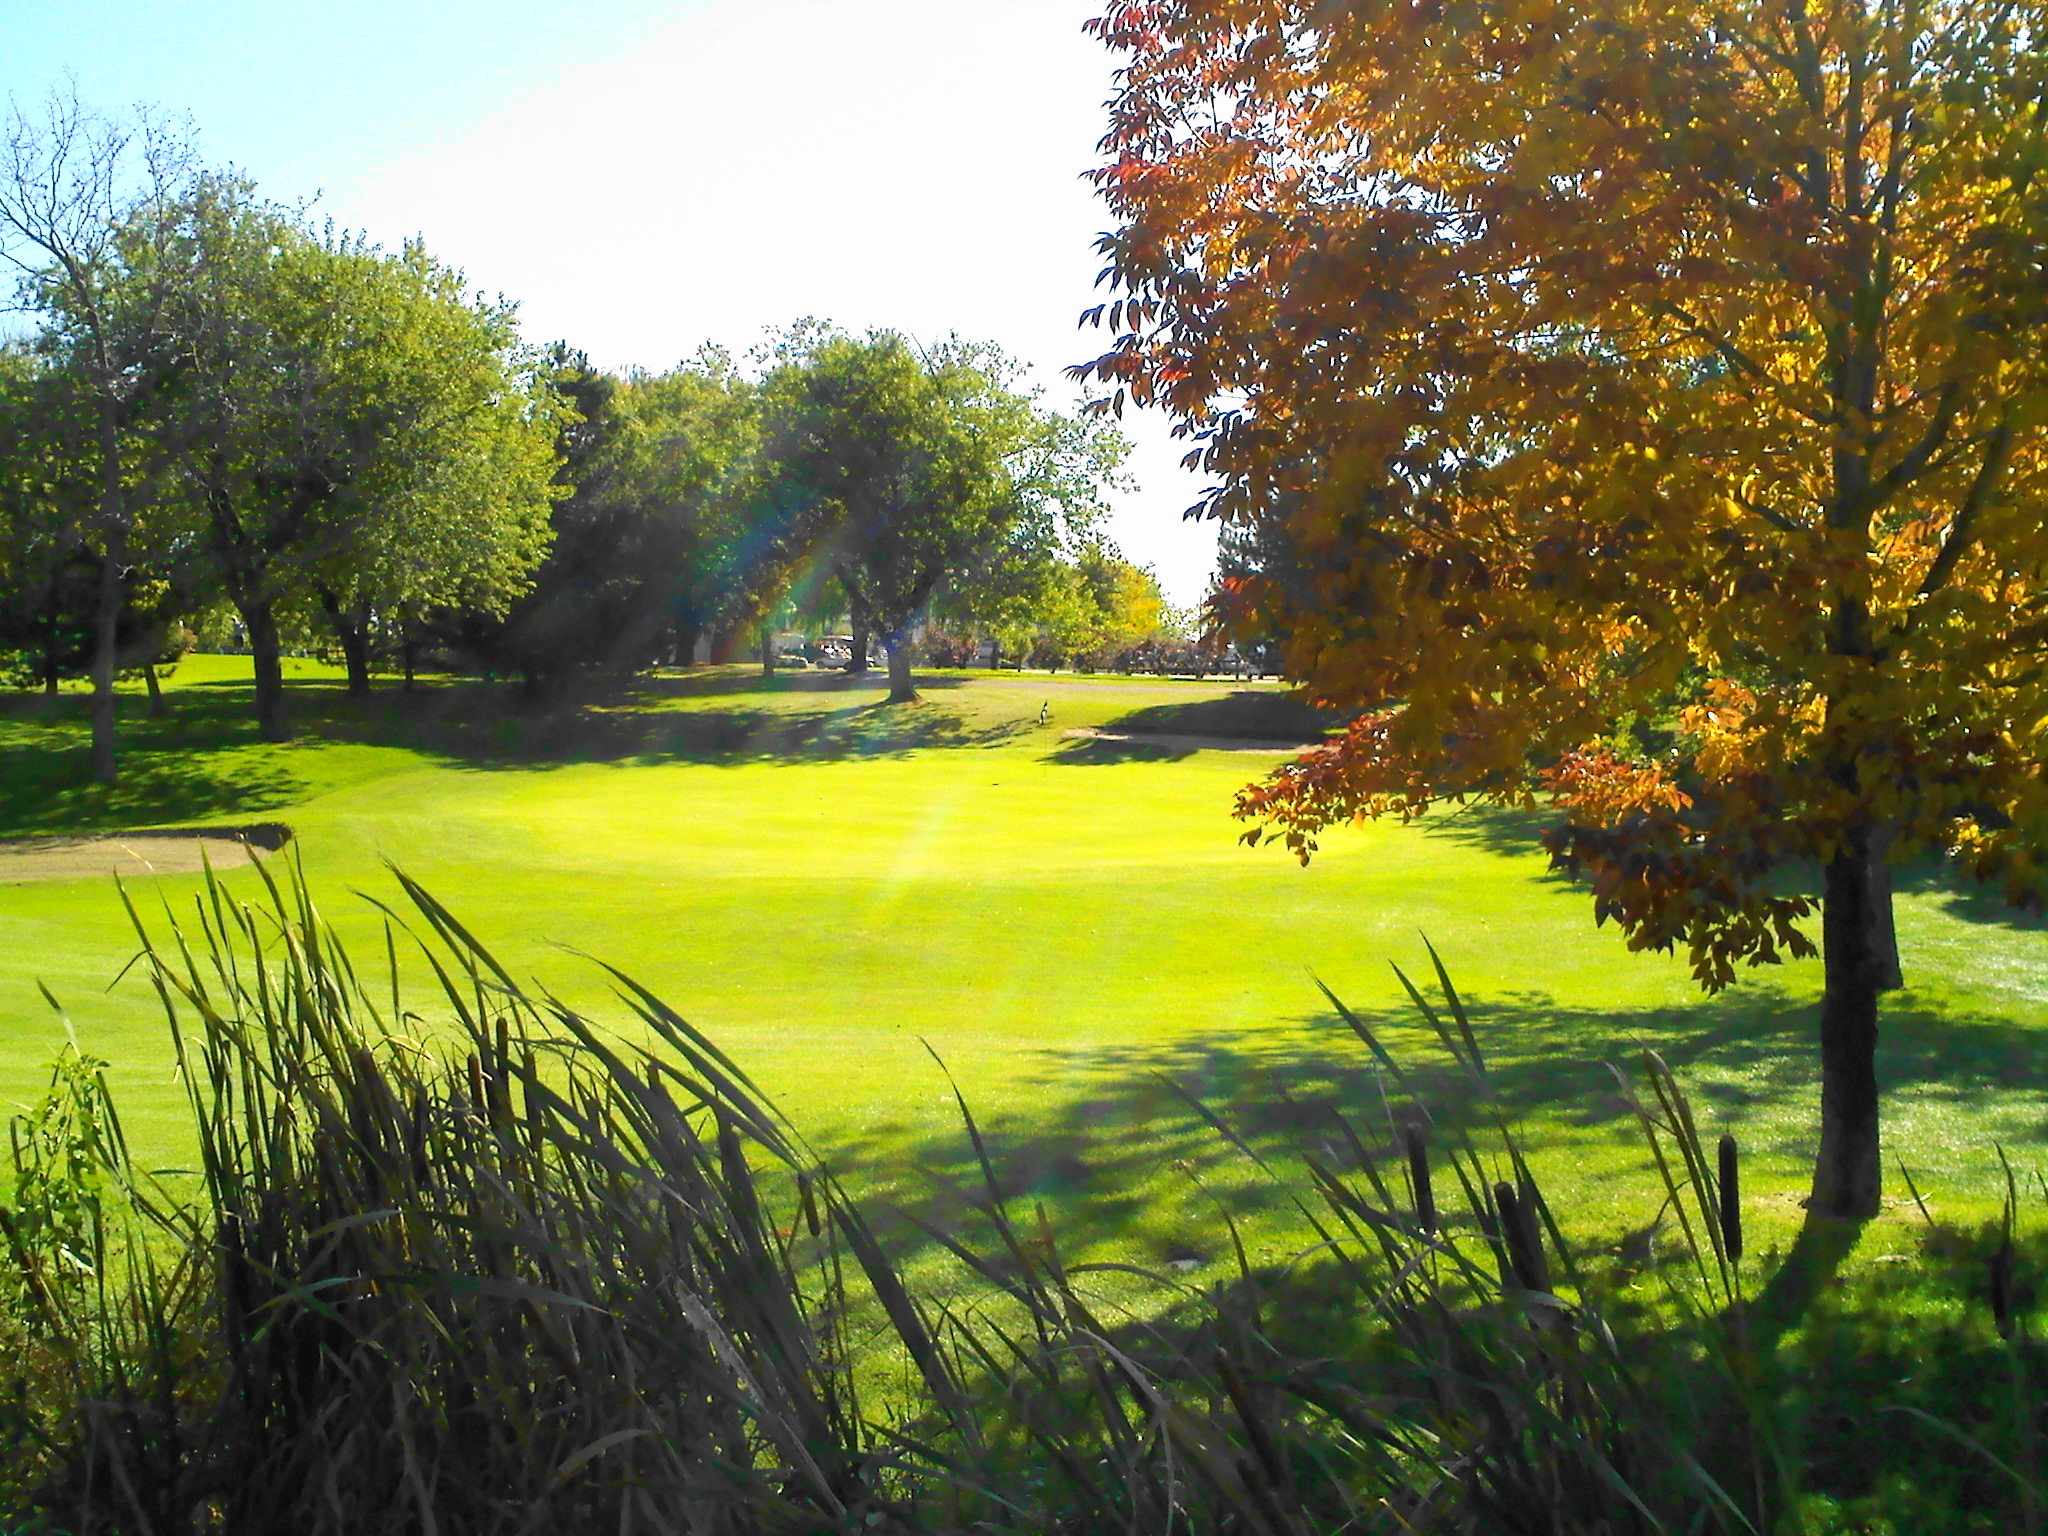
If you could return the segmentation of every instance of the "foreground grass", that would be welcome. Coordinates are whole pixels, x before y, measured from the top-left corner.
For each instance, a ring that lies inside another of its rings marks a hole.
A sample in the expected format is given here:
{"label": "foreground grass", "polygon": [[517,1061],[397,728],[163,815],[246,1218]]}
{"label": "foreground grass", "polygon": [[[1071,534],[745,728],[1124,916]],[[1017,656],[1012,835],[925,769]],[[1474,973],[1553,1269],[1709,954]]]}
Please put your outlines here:
{"label": "foreground grass", "polygon": [[[1173,732],[1277,728],[1271,696],[1218,683],[940,675],[917,707],[884,709],[881,688],[713,669],[573,706],[530,707],[505,688],[448,685],[350,702],[331,673],[302,662],[293,673],[301,740],[279,748],[254,741],[243,662],[193,657],[173,682],[169,721],[129,720],[125,781],[110,792],[83,785],[83,701],[9,700],[0,725],[0,831],[24,833],[277,818],[289,822],[323,911],[362,953],[381,947],[380,914],[352,891],[389,895],[388,857],[439,894],[509,962],[580,1003],[599,1000],[608,980],[558,945],[599,955],[668,997],[742,1059],[780,1103],[844,1156],[909,1168],[903,1193],[944,1206],[964,1185],[963,1147],[935,1049],[990,1127],[1012,1192],[1048,1199],[1077,1251],[1212,1260],[1223,1246],[1216,1206],[1270,1206],[1271,1192],[1227,1173],[1196,1189],[1217,1142],[1177,1090],[1188,1091],[1255,1138],[1313,1128],[1331,1101],[1368,1111],[1379,1092],[1371,1062],[1314,987],[1311,969],[1407,1057],[1443,1063],[1423,1092],[1454,1108],[1459,1079],[1410,1010],[1385,962],[1424,965],[1423,930],[1471,1000],[1494,1079],[1566,1219],[1587,1232],[1643,1227],[1642,1150],[1600,1064],[1653,1044],[1685,1074],[1714,1130],[1732,1127],[1751,1151],[1762,1243],[1791,1241],[1814,1122],[1813,966],[1791,966],[1702,1000],[1675,961],[1630,955],[1592,925],[1585,897],[1549,876],[1526,823],[1478,810],[1336,836],[1311,868],[1237,846],[1231,792],[1280,756],[1070,739],[1080,725]],[[1900,902],[1909,992],[1888,1006],[1884,1056],[1890,1150],[1957,1220],[1988,1214],[2002,1187],[1994,1145],[2047,1164],[2048,948],[2042,934],[1930,879]],[[111,1060],[137,1145],[175,1160],[189,1141],[153,1003],[134,976],[107,990],[135,943],[107,882],[0,886],[0,1016],[9,1032],[0,1096],[28,1099],[61,1032],[35,987],[58,994],[90,1050]],[[149,881],[139,898],[188,908],[200,878]],[[1905,1210],[1874,1229],[1872,1253],[1910,1243]]]}
{"label": "foreground grass", "polygon": [[[321,925],[290,874],[252,908],[216,887],[177,937],[153,923],[141,963],[167,1005],[199,1134],[197,1178],[137,1178],[98,1070],[70,1056],[48,1101],[8,1127],[13,1190],[0,1233],[0,1522],[78,1536],[152,1532],[714,1531],[734,1536],[849,1530],[923,1536],[1169,1531],[1238,1536],[1702,1533],[1837,1536],[2037,1529],[2042,1371],[2032,1199],[1982,1231],[1929,1221],[1904,1264],[1838,1278],[1854,1229],[1816,1218],[1787,1257],[1746,1255],[1747,1202],[1734,1141],[1706,1144],[1680,1083],[1651,1055],[1620,1082],[1672,1222],[1661,1239],[1609,1260],[1564,1238],[1507,1118],[1470,1138],[1408,1092],[1411,1074],[1387,1054],[1389,1124],[1369,1110],[1259,1152],[1217,1126],[1217,1164],[1259,1171],[1280,1160],[1310,1177],[1296,1210],[1269,1213],[1298,1255],[1284,1264],[1234,1257],[1193,1281],[1182,1264],[1078,1264],[1060,1229],[1006,1197],[1007,1162],[976,1137],[979,1186],[963,1209],[918,1220],[927,1248],[871,1192],[891,1160],[825,1167],[727,1055],[630,980],[603,1020],[527,994],[458,921],[416,885],[396,904],[434,962],[449,1027],[424,1048],[409,1022],[422,999]],[[1453,992],[1437,984],[1467,1102],[1498,1103]],[[649,1049],[623,1044],[618,1026],[636,1018]]]}

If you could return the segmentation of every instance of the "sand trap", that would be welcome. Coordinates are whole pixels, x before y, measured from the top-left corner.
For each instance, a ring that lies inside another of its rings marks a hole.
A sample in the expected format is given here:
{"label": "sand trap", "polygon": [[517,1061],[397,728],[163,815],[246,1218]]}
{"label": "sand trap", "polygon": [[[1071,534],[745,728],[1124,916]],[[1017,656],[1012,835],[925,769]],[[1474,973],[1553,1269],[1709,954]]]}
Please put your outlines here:
{"label": "sand trap", "polygon": [[1297,743],[1285,741],[1261,741],[1242,738],[1162,733],[1120,733],[1092,727],[1079,727],[1063,731],[1065,737],[1156,746],[1167,750],[1190,751],[1206,750],[1270,755],[1278,753],[1299,754],[1320,743]]}
{"label": "sand trap", "polygon": [[197,871],[208,861],[216,869],[239,867],[281,847],[292,837],[290,829],[278,823],[247,826],[144,830],[98,836],[0,838],[0,884],[122,876],[127,879]]}

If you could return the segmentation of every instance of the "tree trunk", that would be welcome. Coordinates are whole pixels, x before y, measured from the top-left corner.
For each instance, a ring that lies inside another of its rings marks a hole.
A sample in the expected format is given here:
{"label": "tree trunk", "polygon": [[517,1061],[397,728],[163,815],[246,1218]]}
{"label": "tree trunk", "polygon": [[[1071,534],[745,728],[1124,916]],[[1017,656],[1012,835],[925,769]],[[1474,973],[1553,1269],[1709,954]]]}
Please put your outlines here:
{"label": "tree trunk", "polygon": [[911,672],[910,641],[884,641],[890,687],[889,704],[917,702],[919,697],[915,689]]}
{"label": "tree trunk", "polygon": [[1878,1214],[1882,1186],[1879,1099],[1875,1065],[1879,994],[1896,983],[1898,969],[1885,834],[1867,823],[1850,829],[1846,846],[1826,864],[1823,877],[1823,959],[1825,976],[1820,1025],[1822,1091],[1821,1134],[1809,1211],[1822,1216],[1862,1220]]}
{"label": "tree trunk", "polygon": [[[410,631],[406,630],[402,634],[400,649],[401,654],[403,681],[403,690],[407,692],[414,691],[416,686],[415,676],[417,651],[417,641]],[[529,679],[533,675],[529,672]]]}
{"label": "tree trunk", "polygon": [[286,714],[282,675],[279,633],[273,602],[266,600],[238,606],[246,626],[254,664],[256,712],[261,738],[269,742],[283,742],[291,739],[291,730]]}
{"label": "tree trunk", "polygon": [[153,662],[145,659],[142,665],[149,700],[148,711],[151,718],[161,718],[166,716],[169,712]]}
{"label": "tree trunk", "polygon": [[323,586],[318,590],[322,606],[337,636],[343,653],[347,675],[347,691],[350,696],[364,697],[371,693],[366,610],[360,607],[352,610],[344,609],[335,593]]}
{"label": "tree trunk", "polygon": [[774,639],[771,627],[764,624],[759,631],[760,660],[764,677],[771,677],[775,674]]}
{"label": "tree trunk", "polygon": [[988,665],[989,670],[994,671],[1000,670],[1001,650],[999,638],[991,637],[990,643],[991,649]]}
{"label": "tree trunk", "polygon": [[117,777],[115,746],[115,704],[114,683],[119,644],[119,621],[124,599],[122,580],[126,559],[128,530],[123,520],[111,521],[105,529],[106,549],[100,575],[92,672],[93,696],[91,709],[92,729],[91,766],[94,781],[111,784]]}
{"label": "tree trunk", "polygon": [[869,669],[868,656],[870,635],[864,620],[856,619],[850,623],[851,637],[849,660],[846,670],[849,674],[863,674]]}
{"label": "tree trunk", "polygon": [[676,664],[686,669],[695,665],[695,653],[702,627],[694,623],[679,623],[676,628]]}

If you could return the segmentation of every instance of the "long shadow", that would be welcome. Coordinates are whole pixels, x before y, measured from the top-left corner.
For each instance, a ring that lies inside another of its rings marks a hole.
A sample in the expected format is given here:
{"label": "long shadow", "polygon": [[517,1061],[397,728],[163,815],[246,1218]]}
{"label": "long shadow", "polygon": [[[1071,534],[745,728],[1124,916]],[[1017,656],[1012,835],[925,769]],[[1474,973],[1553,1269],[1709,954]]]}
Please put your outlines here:
{"label": "long shadow", "polygon": [[1996,926],[2019,932],[2048,932],[2048,908],[2011,902],[1995,884],[1978,880],[1952,861],[1935,856],[1926,856],[1895,867],[1893,872],[1894,890],[1934,896],[1947,914],[1972,923]]}
{"label": "long shadow", "polygon": [[1545,854],[1541,836],[1557,819],[1540,811],[1505,808],[1474,801],[1448,810],[1419,823],[1424,836],[1451,844],[1508,857],[1520,857]]}
{"label": "long shadow", "polygon": [[[383,686],[367,698],[352,698],[332,681],[287,683],[289,712],[297,741],[403,747],[455,765],[481,769],[511,769],[632,760],[734,765],[776,761],[821,761],[996,744],[1024,731],[1028,720],[975,722],[937,700],[905,709],[877,701],[880,679],[797,673],[771,679],[724,673],[659,676],[555,699],[529,700],[515,686],[474,681],[428,683],[412,691]],[[292,770],[289,749],[265,747],[259,739],[246,682],[205,682],[175,689],[167,716],[148,717],[138,700],[123,698],[118,728],[119,782],[109,786],[90,782],[88,699],[0,694],[0,836],[125,829],[275,813],[303,796],[307,783]],[[919,678],[919,687],[942,695],[961,679]],[[751,707],[738,702],[741,695],[772,696]]]}
{"label": "long shadow", "polygon": [[[708,672],[666,671],[644,675],[611,686],[595,685],[581,695],[587,702],[653,697],[681,699],[767,693],[832,695],[887,688],[887,679],[880,673],[851,674],[831,669],[779,670],[772,678],[756,672],[738,673],[726,670]],[[914,673],[913,682],[920,693],[960,689],[970,680],[960,676]]]}
{"label": "long shadow", "polygon": [[[2048,908],[2013,903],[1993,884],[1977,880],[1953,861],[1930,854],[1893,867],[1893,885],[1897,893],[1934,896],[1944,914],[1974,924],[1999,927],[2015,933],[2048,933]],[[1505,857],[1530,857],[1544,854],[1542,835],[1555,819],[1544,812],[1515,810],[1473,802],[1420,823],[1422,836]],[[1783,870],[1776,883],[1783,891],[1817,893],[1821,876],[1812,864],[1800,863]],[[1561,871],[1549,870],[1544,879],[1563,886],[1583,884]],[[1807,925],[1817,939],[1818,918]]]}
{"label": "long shadow", "polygon": [[[1102,1254],[1159,1277],[1135,1302],[1167,1306],[1118,1332],[1119,1343],[1170,1371],[1215,1345],[1204,1318],[1248,1313],[1287,1359],[1314,1360],[1370,1396],[1403,1368],[1373,1335],[1375,1294],[1340,1264],[1315,1262],[1323,1238],[1308,1216],[1288,1213],[1289,1195],[1320,1211],[1318,1192],[1297,1172],[1304,1152],[1341,1174],[1368,1158],[1401,1196],[1401,1154],[1390,1131],[1418,1098],[1430,1104],[1437,1144],[1498,1109],[1532,1149],[1571,1145],[1591,1127],[1620,1135],[1627,1108],[1598,1063],[1650,1044],[1696,1085],[1710,1071],[1766,1080],[1782,1089],[1810,1087],[1811,1006],[1767,995],[1679,1010],[1601,1013],[1528,997],[1490,1003],[1475,1021],[1489,1062],[1483,1095],[1441,1047],[1424,1051],[1409,1020],[1387,1009],[1364,1020],[1393,1052],[1400,1079],[1331,1017],[1306,1018],[1298,1043],[1266,1048],[1215,1035],[1157,1047],[1045,1053],[1030,1109],[983,1123],[998,1195],[1031,1252],[1042,1208],[1070,1274]],[[1842,1284],[1842,1271],[1862,1232],[1857,1224],[1807,1219],[1787,1252],[1750,1261],[1765,1283],[1734,1318],[1755,1376],[1732,1386],[1699,1334],[1705,1319],[1663,1321],[1629,1282],[1673,1254],[1631,1248],[1646,1229],[1589,1235],[1560,1179],[1551,1188],[1643,1386],[1677,1425],[1697,1425],[1692,1451],[1718,1475],[1749,1467],[1746,1431],[1762,1415],[1776,1452],[1799,1459],[1805,1485],[1843,1500],[1870,1497],[1886,1477],[1910,1476],[1918,1487],[1977,1480],[1939,1508],[1984,1508],[1982,1494],[2007,1495],[1993,1473],[1897,1414],[1933,1416],[1995,1445],[2002,1394],[2020,1356],[1998,1343],[1983,1298],[1998,1231],[1929,1224],[1918,1232],[1918,1252],[1890,1254]],[[910,1164],[880,1195],[984,1257],[998,1274],[1011,1268],[986,1216],[991,1201],[964,1135],[908,1136],[881,1126],[829,1149],[831,1159],[869,1174]],[[1887,1093],[1941,1084],[1967,1105],[2048,1070],[2048,1031],[2001,1019],[1946,1020],[1911,1014],[1896,1020],[1880,1066]],[[2021,1240],[2015,1312],[2035,1315],[2048,1245],[2035,1217]],[[920,1266],[933,1248],[915,1225],[881,1226],[898,1264]],[[1638,1178],[1642,1215],[1658,1207],[1663,1190],[1644,1153],[1637,1175],[1614,1159],[1620,1179]],[[1452,1179],[1440,1175],[1439,1208],[1452,1231],[1473,1230]],[[1177,1166],[1201,1194],[1176,1210],[1160,1170]],[[1248,1244],[1251,1272],[1240,1279],[1234,1236]]]}
{"label": "long shadow", "polygon": [[1182,760],[1203,749],[1201,743],[1285,746],[1318,741],[1343,720],[1339,713],[1311,708],[1293,694],[1262,690],[1237,690],[1220,697],[1151,704],[1112,719],[1102,727],[1105,737],[1074,737],[1048,756],[1049,763],[1082,767],[1134,762],[1169,762]]}
{"label": "long shadow", "polygon": [[662,707],[672,701],[764,692],[722,686],[731,680],[711,677],[699,695],[690,691],[690,679],[659,679],[655,686],[563,700],[530,700],[511,687],[471,684],[351,700],[342,695],[301,714],[302,730],[328,739],[401,746],[471,768],[509,769],[591,762],[681,762],[726,766],[778,761],[824,761],[993,745],[1022,733],[1030,723],[1021,719],[979,725],[936,703],[905,707],[845,696],[851,689],[809,685],[806,678],[774,691],[819,700],[814,707]]}
{"label": "long shadow", "polygon": [[[1157,1222],[1161,1170],[1178,1168],[1235,1218],[1276,1210],[1276,1188],[1245,1150],[1297,1173],[1302,1150],[1337,1168],[1356,1167],[1358,1155],[1398,1167],[1400,1125],[1426,1118],[1438,1143],[1464,1135],[1491,1146],[1503,1120],[1533,1156],[1608,1149],[1638,1146],[1633,1111],[1606,1064],[1631,1069],[1643,1048],[1656,1049],[1691,1092],[1703,1130],[1734,1129],[1753,1155],[1788,1172],[1805,1167],[1814,1151],[1807,1116],[1786,1125],[1784,1107],[1816,1088],[1813,1005],[1771,992],[1677,1009],[1608,1012],[1564,1007],[1538,995],[1498,999],[1472,1012],[1487,1067],[1477,1080],[1403,1010],[1355,1013],[1388,1049],[1398,1070],[1388,1070],[1335,1015],[1306,1016],[1292,1041],[1219,1034],[1145,1045],[1043,1051],[1009,1096],[1029,1107],[984,1123],[1004,1198],[1050,1201],[1075,1248],[1114,1247],[1137,1235],[1166,1244]],[[1955,1019],[1901,1009],[1888,1016],[1879,1063],[1881,1089],[1891,1101],[1943,1097],[1963,1121],[2048,1078],[2048,1031],[1999,1018]],[[904,1169],[886,1195],[944,1230],[968,1219],[981,1202],[981,1175],[964,1134],[881,1123],[833,1139],[829,1156],[851,1170]],[[1662,1197],[1643,1151],[1641,1202],[1653,1209]],[[1795,1254],[1817,1275],[1824,1280],[1814,1237]],[[2010,1149],[2048,1149],[2045,1125]],[[1789,1278],[1775,1299],[1784,1313],[1796,1298]],[[1593,1235],[1621,1252],[1626,1232]]]}
{"label": "long shadow", "polygon": [[91,782],[86,699],[66,696],[54,706],[41,698],[0,697],[0,835],[100,831],[184,823],[274,811],[291,804],[303,791],[303,782],[275,756],[214,757],[221,749],[256,742],[256,727],[246,718],[247,700],[201,693],[189,690],[169,717],[154,719],[131,712],[119,721],[120,776],[112,785]]}
{"label": "long shadow", "polygon": [[1291,691],[1236,690],[1221,697],[1152,704],[1136,709],[1106,724],[1106,729],[1137,734],[1179,734],[1261,741],[1315,741],[1344,722],[1342,713],[1310,707]]}
{"label": "long shadow", "polygon": [[1187,744],[1172,744],[1127,737],[1121,739],[1090,737],[1071,737],[1046,757],[1047,762],[1058,765],[1086,767],[1135,762],[1177,762],[1193,756],[1197,749]]}
{"label": "long shadow", "polygon": [[1802,1225],[1798,1237],[1749,1308],[1748,1319],[1756,1342],[1768,1350],[1803,1322],[1856,1245],[1864,1230],[1861,1222],[1809,1215]]}

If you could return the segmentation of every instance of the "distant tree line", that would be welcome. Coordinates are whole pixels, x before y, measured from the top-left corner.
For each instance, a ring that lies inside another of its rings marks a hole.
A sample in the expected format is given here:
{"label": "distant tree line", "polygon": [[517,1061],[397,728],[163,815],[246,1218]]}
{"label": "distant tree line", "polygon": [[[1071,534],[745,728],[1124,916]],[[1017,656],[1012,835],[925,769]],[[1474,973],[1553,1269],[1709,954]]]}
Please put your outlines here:
{"label": "distant tree line", "polygon": [[921,350],[893,331],[854,336],[811,321],[792,327],[747,370],[712,346],[670,372],[609,375],[562,345],[549,354],[549,377],[567,407],[552,544],[526,592],[502,614],[452,609],[428,618],[430,640],[451,660],[518,677],[537,692],[578,674],[628,673],[656,663],[726,660],[747,649],[772,662],[774,630],[846,625],[847,665],[862,671],[876,649],[887,659],[894,698],[910,698],[912,660],[953,661],[965,642],[990,657],[1111,652],[1175,633],[1152,574],[1125,561],[1100,534],[1104,492],[1116,483],[1125,445],[1113,430],[1048,410],[1019,385],[1017,366],[990,347],[954,340]]}
{"label": "distant tree line", "polygon": [[607,374],[564,343],[540,349],[521,342],[509,303],[483,300],[415,243],[393,253],[261,196],[247,179],[201,166],[177,127],[146,115],[109,120],[60,94],[39,117],[14,112],[0,156],[0,247],[33,325],[0,349],[0,665],[16,684],[54,692],[66,677],[92,678],[94,776],[115,776],[114,683],[176,657],[203,629],[253,655],[255,714],[266,739],[287,739],[283,655],[310,647],[340,656],[355,694],[381,665],[410,673],[421,654],[545,690],[577,677],[733,654],[777,625],[848,625],[852,668],[880,649],[896,699],[910,699],[913,647],[929,624],[943,645],[983,637],[991,659],[1109,657],[1172,638],[1173,620],[1151,575],[1119,557],[1098,528],[1126,446],[1110,426],[1046,409],[995,349],[954,339],[923,348],[888,330],[856,335],[801,322],[745,367],[713,347],[666,373]]}

